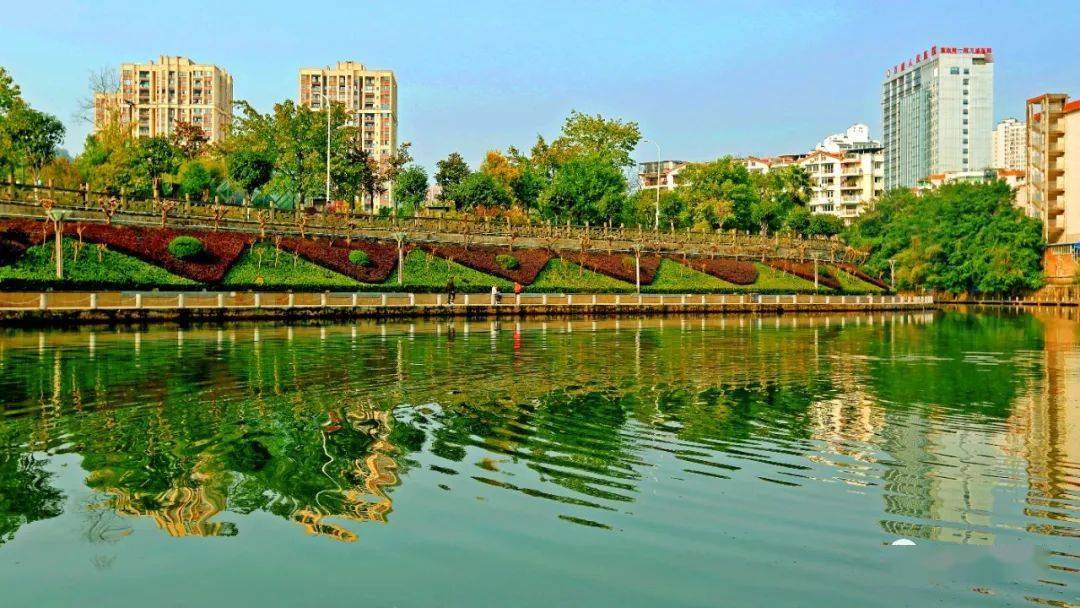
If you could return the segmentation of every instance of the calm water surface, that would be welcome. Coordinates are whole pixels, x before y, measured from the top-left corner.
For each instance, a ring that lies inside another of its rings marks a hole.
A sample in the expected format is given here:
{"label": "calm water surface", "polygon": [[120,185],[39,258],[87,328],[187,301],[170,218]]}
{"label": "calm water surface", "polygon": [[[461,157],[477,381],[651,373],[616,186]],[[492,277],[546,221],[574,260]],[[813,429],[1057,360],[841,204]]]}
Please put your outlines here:
{"label": "calm water surface", "polygon": [[[621,320],[283,327],[161,328],[58,332],[8,331],[0,336],[0,606],[199,605],[606,605],[895,606],[1080,605],[1080,323],[1065,314],[951,313],[856,316]],[[899,536],[916,540],[916,547],[886,546]]]}

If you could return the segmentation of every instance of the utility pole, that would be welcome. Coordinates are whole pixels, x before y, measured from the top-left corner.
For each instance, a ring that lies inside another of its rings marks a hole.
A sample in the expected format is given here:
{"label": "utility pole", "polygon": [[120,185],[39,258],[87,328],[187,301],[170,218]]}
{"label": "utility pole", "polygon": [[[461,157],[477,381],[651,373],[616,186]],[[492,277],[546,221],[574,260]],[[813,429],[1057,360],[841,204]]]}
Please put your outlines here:
{"label": "utility pole", "polygon": [[655,210],[654,231],[658,233],[660,220],[660,192],[661,186],[660,182],[661,170],[661,150],[659,145],[656,141],[645,139],[646,142],[653,143],[656,147],[657,153],[656,176],[656,185]]}

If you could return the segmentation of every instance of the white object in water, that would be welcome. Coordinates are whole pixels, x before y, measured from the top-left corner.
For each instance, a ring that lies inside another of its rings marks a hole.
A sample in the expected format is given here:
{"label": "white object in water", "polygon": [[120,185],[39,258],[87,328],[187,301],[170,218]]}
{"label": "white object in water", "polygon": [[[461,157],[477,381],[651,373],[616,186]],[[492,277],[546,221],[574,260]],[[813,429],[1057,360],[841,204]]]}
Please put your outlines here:
{"label": "white object in water", "polygon": [[915,542],[909,539],[904,538],[900,538],[889,544],[892,546],[915,546],[916,544]]}

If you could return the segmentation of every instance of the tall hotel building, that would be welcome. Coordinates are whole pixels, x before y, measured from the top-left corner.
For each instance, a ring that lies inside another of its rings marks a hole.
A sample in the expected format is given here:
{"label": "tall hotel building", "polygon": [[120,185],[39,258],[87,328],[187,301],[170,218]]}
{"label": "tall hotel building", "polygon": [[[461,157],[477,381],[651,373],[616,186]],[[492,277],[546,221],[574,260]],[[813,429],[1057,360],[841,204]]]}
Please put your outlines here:
{"label": "tall hotel building", "polygon": [[225,137],[231,126],[233,95],[233,79],[229,73],[214,65],[196,63],[187,58],[178,56],[160,56],[158,62],[121,64],[119,90],[111,93],[96,93],[94,100],[94,122],[96,131],[117,119],[126,124],[133,124],[136,137],[168,136],[178,122],[185,122],[202,128],[210,142],[216,142]]}
{"label": "tall hotel building", "polygon": [[887,70],[882,97],[884,137],[884,177],[886,189],[914,187],[931,174],[985,170],[991,166],[993,118],[993,61],[991,49],[986,47],[935,47]]}
{"label": "tall hotel building", "polygon": [[[360,129],[362,147],[377,159],[385,159],[397,148],[397,84],[393,70],[371,69],[358,62],[342,61],[331,68],[302,68],[299,73],[299,104],[315,110],[323,109],[325,101],[343,104],[350,117],[349,124]],[[371,210],[392,205],[390,187],[373,202],[364,199],[364,207]]]}

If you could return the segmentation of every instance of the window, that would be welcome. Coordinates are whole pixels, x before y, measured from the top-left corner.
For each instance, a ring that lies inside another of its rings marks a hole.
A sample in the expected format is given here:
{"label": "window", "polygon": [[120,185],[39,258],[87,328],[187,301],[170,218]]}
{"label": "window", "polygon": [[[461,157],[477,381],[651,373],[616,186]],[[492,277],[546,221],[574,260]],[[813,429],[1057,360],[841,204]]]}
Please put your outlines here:
{"label": "window", "polygon": [[960,69],[957,67],[954,67],[950,68],[950,74],[953,75],[957,75],[960,73]]}
{"label": "window", "polygon": [[966,67],[963,71],[964,74],[966,75],[970,73],[970,70],[967,68]]}

